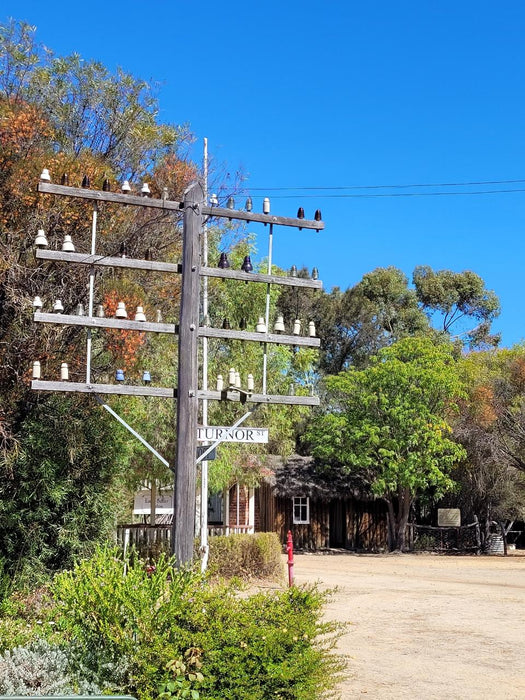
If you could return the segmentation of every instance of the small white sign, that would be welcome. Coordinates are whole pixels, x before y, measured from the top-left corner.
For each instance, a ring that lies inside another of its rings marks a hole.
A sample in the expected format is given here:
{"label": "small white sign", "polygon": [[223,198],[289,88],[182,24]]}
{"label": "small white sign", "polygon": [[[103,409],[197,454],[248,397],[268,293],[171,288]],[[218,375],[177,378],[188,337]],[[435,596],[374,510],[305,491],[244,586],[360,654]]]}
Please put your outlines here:
{"label": "small white sign", "polygon": [[443,527],[457,527],[461,526],[461,513],[460,509],[456,508],[438,508],[438,526]]}
{"label": "small white sign", "polygon": [[[137,492],[134,499],[134,508],[133,513],[137,515],[149,515],[151,511],[151,490],[148,489]],[[164,490],[157,493],[156,502],[156,514],[171,514],[173,511],[173,490]]]}
{"label": "small white sign", "polygon": [[268,443],[268,429],[264,428],[242,427],[234,427],[202,426],[197,428],[197,440],[203,442],[214,442],[218,440],[225,442],[260,443]]}

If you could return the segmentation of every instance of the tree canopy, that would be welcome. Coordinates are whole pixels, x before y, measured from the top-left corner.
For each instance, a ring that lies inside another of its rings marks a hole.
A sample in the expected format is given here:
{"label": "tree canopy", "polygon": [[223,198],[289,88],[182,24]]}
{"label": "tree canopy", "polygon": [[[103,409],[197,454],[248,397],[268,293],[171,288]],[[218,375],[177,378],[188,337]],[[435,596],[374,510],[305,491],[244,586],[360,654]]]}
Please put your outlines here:
{"label": "tree canopy", "polygon": [[[450,270],[433,271],[429,266],[417,266],[413,274],[413,281],[418,299],[424,309],[434,318],[436,313],[441,314],[442,330],[446,333],[456,333],[456,337],[472,347],[483,345],[498,345],[500,336],[490,334],[491,323],[500,313],[499,300],[493,291],[487,290],[481,277],[472,271],[454,272]],[[472,321],[477,323],[472,327]]]}
{"label": "tree canopy", "polygon": [[454,464],[464,456],[464,451],[452,438],[448,418],[455,409],[462,390],[450,345],[444,343],[436,345],[430,338],[405,338],[379,352],[364,370],[349,369],[336,376],[326,377],[325,382],[331,394],[331,404],[327,412],[312,424],[308,436],[313,453],[327,468],[360,473],[369,484],[373,492],[387,502],[390,514],[391,544],[393,549],[404,548],[404,533],[412,502],[419,492],[429,489],[442,494],[454,486],[449,474]]}
{"label": "tree canopy", "polygon": [[[85,332],[77,327],[46,327],[33,323],[33,298],[41,295],[48,311],[54,300],[60,297],[67,313],[74,313],[79,302],[86,306],[89,270],[53,263],[37,264],[32,246],[38,229],[44,229],[51,248],[60,248],[65,235],[71,236],[78,251],[90,249],[92,210],[91,204],[35,193],[42,168],[48,168],[57,182],[65,172],[72,185],[80,184],[85,173],[98,189],[106,178],[113,188],[124,178],[149,181],[152,192],[160,196],[164,188],[176,200],[197,169],[179,154],[187,135],[186,128],[159,122],[156,96],[148,84],[121,71],[112,74],[97,62],[83,61],[77,55],[61,58],[36,43],[34,28],[15,21],[0,27],[0,298],[0,476],[1,490],[0,531],[7,534],[0,543],[0,554],[12,568],[20,557],[36,557],[44,567],[61,565],[88,539],[104,536],[103,518],[114,517],[115,504],[109,490],[125,469],[129,455],[112,436],[121,430],[102,410],[86,400],[35,394],[30,388],[32,361],[40,360],[44,378],[58,376],[61,361],[68,361],[71,380],[85,378]],[[122,245],[135,257],[158,256],[176,262],[181,244],[177,216],[147,212],[101,203],[98,208],[97,253],[117,256]],[[159,308],[167,320],[175,320],[178,284],[171,275],[130,277],[109,268],[96,271],[96,300],[110,316],[121,299],[132,309],[142,304],[151,318]],[[106,380],[122,365],[133,378],[150,343],[143,333],[116,332],[93,332],[92,375],[97,382]],[[68,410],[79,448],[65,434]],[[24,530],[24,519],[39,528],[32,548],[29,527]],[[73,494],[75,488],[84,497],[83,506]],[[66,422],[62,432],[57,426],[61,420]],[[63,556],[58,553],[67,541]]]}

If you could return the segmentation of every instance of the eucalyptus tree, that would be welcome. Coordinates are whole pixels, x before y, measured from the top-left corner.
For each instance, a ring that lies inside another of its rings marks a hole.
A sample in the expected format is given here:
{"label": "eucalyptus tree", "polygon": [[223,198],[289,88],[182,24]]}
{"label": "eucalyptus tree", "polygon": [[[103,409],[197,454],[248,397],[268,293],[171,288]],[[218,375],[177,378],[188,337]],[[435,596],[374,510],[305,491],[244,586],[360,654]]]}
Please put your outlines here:
{"label": "eucalyptus tree", "polygon": [[433,271],[429,266],[419,266],[414,269],[413,279],[418,301],[433,320],[437,318],[443,332],[460,340],[461,344],[465,344],[473,348],[498,345],[501,336],[491,333],[491,323],[500,314],[500,303],[495,292],[486,288],[483,279],[472,271],[455,272],[450,270]]}

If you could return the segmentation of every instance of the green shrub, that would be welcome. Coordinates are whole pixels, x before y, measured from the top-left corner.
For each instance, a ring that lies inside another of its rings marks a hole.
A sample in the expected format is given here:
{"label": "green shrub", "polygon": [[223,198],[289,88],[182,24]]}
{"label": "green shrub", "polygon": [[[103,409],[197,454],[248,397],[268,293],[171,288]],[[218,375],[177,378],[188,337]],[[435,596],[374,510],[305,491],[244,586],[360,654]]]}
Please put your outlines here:
{"label": "green shrub", "polygon": [[254,534],[237,534],[213,537],[209,541],[209,558],[208,567],[210,575],[226,578],[237,577],[243,579],[266,578],[282,582],[284,575],[284,568],[282,558],[282,549],[277,533],[256,533]]}
{"label": "green shrub", "polygon": [[103,411],[94,411],[85,397],[54,394],[40,399],[29,407],[30,411],[22,423],[19,434],[20,448],[12,463],[0,460],[0,548],[6,572],[28,585],[41,585],[55,572],[70,566],[77,556],[88,556],[94,551],[93,542],[101,542],[112,536],[115,514],[114,485],[121,471],[126,452],[121,430],[115,428],[114,421]]}
{"label": "green shrub", "polygon": [[43,629],[53,629],[54,624],[52,620],[53,606],[49,591],[45,588],[37,588],[33,590],[23,589],[14,591],[0,603],[0,653],[18,647],[25,647],[40,637]]}
{"label": "green shrub", "polygon": [[128,557],[124,560],[117,550],[98,550],[92,559],[78,563],[73,571],[57,574],[53,587],[56,603],[56,626],[64,644],[69,644],[78,671],[86,681],[116,692],[136,695],[141,700],[153,698],[182,698],[262,700],[273,698],[312,700],[319,698],[335,684],[342,662],[330,652],[337,633],[337,626],[321,622],[324,595],[314,589],[297,588],[246,597],[232,584],[210,585],[200,574],[187,570],[177,570],[169,560],[161,557],[154,571],[149,572],[140,560]]}
{"label": "green shrub", "polygon": [[70,642],[72,650],[90,680],[104,686],[113,686],[115,690],[124,689],[143,698],[156,697],[159,685],[172,679],[167,664],[181,657],[192,644],[189,635],[176,634],[176,624],[191,590],[201,585],[202,577],[188,571],[177,571],[165,557],[160,558],[154,571],[148,571],[141,560],[129,556],[123,559],[117,549],[99,549],[91,559],[79,562],[72,571],[62,572],[55,577],[53,590],[57,604],[57,626]]}
{"label": "green shrub", "polygon": [[423,533],[418,535],[414,542],[413,547],[414,551],[431,551],[435,550],[439,548],[436,539],[432,534],[427,534]]}
{"label": "green shrub", "polygon": [[203,592],[202,613],[194,618],[195,642],[202,650],[204,680],[201,691],[202,698],[240,700],[266,700],[270,698],[280,698],[290,700],[314,700],[324,697],[333,697],[333,689],[340,676],[343,666],[342,661],[333,654],[333,645],[337,639],[339,626],[321,622],[322,607],[326,596],[314,588],[292,588],[277,592],[260,593],[249,597],[239,597],[231,586],[216,590],[208,589]]}

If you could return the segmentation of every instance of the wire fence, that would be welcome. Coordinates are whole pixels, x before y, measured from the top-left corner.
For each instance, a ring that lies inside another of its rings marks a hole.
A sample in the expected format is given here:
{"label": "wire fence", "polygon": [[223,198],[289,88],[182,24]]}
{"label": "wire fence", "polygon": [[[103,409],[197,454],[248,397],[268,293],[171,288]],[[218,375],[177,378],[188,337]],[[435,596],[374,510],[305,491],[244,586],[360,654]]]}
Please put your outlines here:
{"label": "wire fence", "polygon": [[480,553],[482,549],[480,527],[478,521],[467,525],[451,527],[421,525],[413,523],[408,523],[408,538],[410,551],[423,551],[461,553],[473,552]]}

